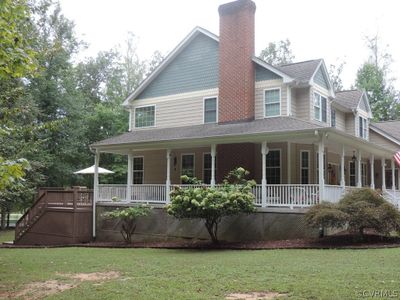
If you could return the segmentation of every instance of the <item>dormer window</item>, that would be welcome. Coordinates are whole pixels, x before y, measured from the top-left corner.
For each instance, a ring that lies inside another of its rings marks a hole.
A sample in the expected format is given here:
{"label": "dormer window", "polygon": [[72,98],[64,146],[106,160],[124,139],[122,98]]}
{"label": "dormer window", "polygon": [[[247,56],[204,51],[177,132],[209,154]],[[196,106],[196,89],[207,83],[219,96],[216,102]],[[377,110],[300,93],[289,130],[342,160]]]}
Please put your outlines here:
{"label": "dormer window", "polygon": [[368,139],[368,126],[367,119],[363,117],[360,116],[359,119],[359,137],[363,138],[364,139]]}
{"label": "dormer window", "polygon": [[264,98],[265,108],[265,117],[271,117],[280,116],[281,114],[281,92],[280,88],[273,88],[275,89],[271,89],[265,90]]}
{"label": "dormer window", "polygon": [[319,121],[322,122],[327,122],[327,98],[324,97],[317,93],[314,93],[314,119]]}
{"label": "dormer window", "polygon": [[204,98],[204,123],[216,123],[217,121],[217,97],[212,97],[208,98]]}

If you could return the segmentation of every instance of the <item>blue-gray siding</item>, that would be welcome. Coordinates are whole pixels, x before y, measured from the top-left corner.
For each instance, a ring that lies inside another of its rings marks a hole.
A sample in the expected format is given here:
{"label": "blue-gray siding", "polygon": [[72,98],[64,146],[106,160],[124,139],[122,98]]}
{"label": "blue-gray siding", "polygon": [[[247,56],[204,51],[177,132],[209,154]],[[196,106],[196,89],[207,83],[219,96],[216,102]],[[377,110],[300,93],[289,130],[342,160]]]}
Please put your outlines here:
{"label": "blue-gray siding", "polygon": [[365,110],[363,111],[368,112],[367,106],[366,104],[366,100],[364,96],[363,96],[361,100],[359,105],[360,109]]}
{"label": "blue-gray siding", "polygon": [[323,72],[321,67],[320,67],[314,77],[314,82],[320,86],[326,89],[330,89],[329,88],[328,80]]}
{"label": "blue-gray siding", "polygon": [[214,40],[202,34],[198,34],[187,46],[149,85],[136,99],[140,99],[171,95],[176,94],[214,88],[218,87],[218,43]]}
{"label": "blue-gray siding", "polygon": [[278,75],[258,65],[257,64],[255,69],[256,71],[256,76],[255,74],[256,81],[273,80],[277,79],[281,79],[282,78]]}

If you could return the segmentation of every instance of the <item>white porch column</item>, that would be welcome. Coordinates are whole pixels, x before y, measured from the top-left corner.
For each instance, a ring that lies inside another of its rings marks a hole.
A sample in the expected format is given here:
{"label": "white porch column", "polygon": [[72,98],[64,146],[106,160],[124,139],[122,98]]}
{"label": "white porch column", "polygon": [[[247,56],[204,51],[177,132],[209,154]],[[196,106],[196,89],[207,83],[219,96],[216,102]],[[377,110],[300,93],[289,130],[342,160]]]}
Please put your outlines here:
{"label": "white porch column", "polygon": [[132,195],[133,174],[133,154],[129,153],[131,154],[128,154],[128,164],[127,169],[128,167],[127,174],[127,180],[126,197],[126,201],[130,202],[132,199],[131,195]]}
{"label": "white porch column", "polygon": [[288,177],[287,182],[289,184],[291,184],[291,164],[292,166],[291,159],[291,142],[288,142],[287,145],[287,161],[288,165],[287,168],[288,166],[287,173],[288,171],[287,179]]}
{"label": "white porch column", "polygon": [[362,183],[361,166],[361,152],[359,149],[357,152],[357,187],[362,187]]}
{"label": "white porch column", "polygon": [[213,144],[211,146],[211,179],[210,181],[211,187],[214,187],[216,182],[215,179],[215,172],[216,166],[215,168],[216,156],[216,146],[217,145]]}
{"label": "white porch column", "polygon": [[170,167],[171,163],[170,162],[171,154],[171,150],[169,149],[167,149],[166,160],[167,158],[167,162],[166,179],[166,203],[169,203],[170,201],[170,187],[171,183],[170,178]]}
{"label": "white porch column", "polygon": [[319,174],[319,194],[320,198],[319,200],[320,202],[324,200],[324,184],[325,186],[324,179],[324,139],[322,135],[318,147],[318,164],[319,170],[318,168]]}
{"label": "white porch column", "polygon": [[99,195],[99,175],[98,171],[99,167],[100,154],[96,149],[95,156],[95,160],[94,175],[93,194],[93,199],[92,218],[92,235],[94,239],[96,236],[96,202],[98,201]]}
{"label": "white porch column", "polygon": [[392,180],[392,189],[394,193],[396,189],[395,180],[395,163],[393,159],[391,161]]}
{"label": "white porch column", "polygon": [[385,171],[386,162],[385,164],[385,158],[382,158],[381,160],[382,176],[382,191],[386,190],[386,186]]}
{"label": "white porch column", "polygon": [[344,145],[342,145],[341,162],[341,177],[340,184],[343,189],[345,188],[345,149]]}
{"label": "white porch column", "polygon": [[374,176],[375,178],[374,173],[375,175],[374,166],[374,155],[371,155],[370,160],[370,169],[371,183],[370,187],[371,189],[375,189],[375,185]]}
{"label": "white porch column", "polygon": [[266,142],[262,142],[261,152],[262,156],[262,178],[261,182],[262,188],[262,207],[266,207],[267,203],[267,191],[266,168],[266,162],[267,148],[267,144]]}

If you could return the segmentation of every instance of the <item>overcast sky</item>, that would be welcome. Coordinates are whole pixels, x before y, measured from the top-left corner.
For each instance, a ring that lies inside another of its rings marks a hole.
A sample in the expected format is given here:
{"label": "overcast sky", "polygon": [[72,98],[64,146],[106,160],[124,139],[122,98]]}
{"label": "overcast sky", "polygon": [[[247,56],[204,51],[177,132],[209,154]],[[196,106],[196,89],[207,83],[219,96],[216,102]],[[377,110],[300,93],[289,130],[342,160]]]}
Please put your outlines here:
{"label": "overcast sky", "polygon": [[[256,17],[256,55],[270,42],[288,38],[291,42],[296,61],[323,58],[328,66],[340,60],[346,60],[343,76],[344,84],[346,88],[353,84],[358,67],[369,57],[365,42],[365,36],[379,33],[383,44],[392,55],[394,61],[392,65],[392,77],[398,78],[394,85],[400,90],[400,61],[399,14],[400,2],[395,0],[338,0],[332,1],[310,0],[295,0],[277,1],[255,0],[257,6]],[[164,55],[170,51],[196,26],[201,26],[218,35],[218,6],[230,0],[107,0],[60,0],[64,14],[75,22],[77,34],[89,44],[89,48],[82,54],[86,56],[95,56],[98,51],[107,50],[118,44],[123,44],[129,31],[134,33],[138,38],[138,51],[141,58],[149,58],[154,51],[159,49]]]}

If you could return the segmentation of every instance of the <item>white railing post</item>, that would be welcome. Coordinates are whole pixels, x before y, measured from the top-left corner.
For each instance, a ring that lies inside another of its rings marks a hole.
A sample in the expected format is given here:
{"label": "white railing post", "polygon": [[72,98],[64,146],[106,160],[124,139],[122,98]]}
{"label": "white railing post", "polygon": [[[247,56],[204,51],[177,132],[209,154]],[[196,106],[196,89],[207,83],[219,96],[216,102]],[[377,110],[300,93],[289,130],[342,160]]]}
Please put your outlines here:
{"label": "white railing post", "polygon": [[392,189],[394,197],[395,197],[395,190],[396,192],[395,183],[395,163],[393,159],[391,161],[392,180]]}
{"label": "white railing post", "polygon": [[262,207],[266,207],[267,205],[267,190],[266,171],[266,156],[268,151],[266,142],[262,142],[261,152],[262,156],[262,177],[261,186],[262,184],[261,191],[261,199],[262,197],[261,205]]}
{"label": "white railing post", "polygon": [[166,194],[165,200],[166,198],[166,203],[170,203],[170,187],[171,183],[170,178],[170,166],[171,150],[169,149],[167,149],[167,153],[166,157],[167,161],[167,168],[166,173],[167,171],[166,178],[166,186],[165,190]]}
{"label": "white railing post", "polygon": [[357,187],[360,188],[362,187],[362,180],[361,163],[361,152],[359,149],[357,152]]}
{"label": "white railing post", "polygon": [[385,158],[382,158],[381,161],[382,177],[382,191],[385,191],[386,190],[386,186],[385,167],[386,167]]}
{"label": "white railing post", "polygon": [[343,190],[345,189],[345,149],[344,145],[342,145],[341,162],[341,179],[340,184]]}
{"label": "white railing post", "polygon": [[100,154],[96,149],[95,155],[95,159],[94,176],[93,195],[93,199],[92,218],[92,235],[94,239],[96,236],[96,202],[98,201],[99,193],[99,175],[98,171],[99,167]]}
{"label": "white railing post", "polygon": [[320,198],[319,200],[320,202],[324,200],[324,139],[322,135],[318,146],[318,154],[319,180],[319,194]]}
{"label": "white railing post", "polygon": [[375,178],[374,173],[375,173],[374,170],[374,155],[371,155],[370,160],[370,171],[371,183],[370,187],[371,189],[375,189],[375,181],[374,176]]}
{"label": "white railing post", "polygon": [[211,187],[215,187],[216,180],[215,179],[215,169],[216,155],[216,146],[217,145],[213,144],[211,146],[211,179],[210,181]]}
{"label": "white railing post", "polygon": [[127,180],[126,195],[125,200],[128,201],[128,202],[132,200],[132,196],[131,198],[132,193],[133,175],[133,156],[130,152],[130,154],[128,154],[128,158],[127,173]]}

